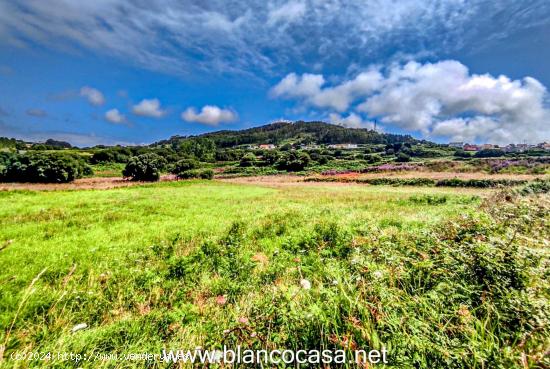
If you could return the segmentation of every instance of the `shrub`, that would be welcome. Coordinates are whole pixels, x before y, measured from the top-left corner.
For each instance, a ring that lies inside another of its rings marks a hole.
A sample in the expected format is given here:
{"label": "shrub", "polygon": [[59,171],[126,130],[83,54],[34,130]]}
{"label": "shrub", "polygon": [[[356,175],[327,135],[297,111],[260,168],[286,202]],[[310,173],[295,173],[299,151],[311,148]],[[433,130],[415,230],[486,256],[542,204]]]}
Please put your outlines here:
{"label": "shrub", "polygon": [[519,193],[523,195],[534,194],[545,194],[550,192],[550,180],[537,180],[525,186],[519,190]]}
{"label": "shrub", "polygon": [[15,154],[3,158],[0,164],[0,180],[7,182],[28,182],[51,183],[63,183],[70,182],[76,179],[84,176],[93,174],[92,170],[81,157],[62,153],[33,153],[21,155]]}
{"label": "shrub", "polygon": [[479,158],[494,157],[500,157],[505,155],[505,152],[499,149],[483,149],[485,150],[478,151],[474,156]]}
{"label": "shrub", "polygon": [[374,164],[378,163],[382,161],[382,157],[378,154],[368,154],[363,158],[370,164]]}
{"label": "shrub", "polygon": [[193,169],[191,170],[183,171],[177,174],[177,177],[181,179],[195,179],[193,178],[202,179],[206,179],[210,180],[214,178],[214,174],[213,170],[209,169]]}
{"label": "shrub", "polygon": [[290,151],[283,155],[281,159],[277,163],[277,169],[281,170],[292,171],[302,171],[310,163],[310,158],[308,154],[304,152]]}
{"label": "shrub", "polygon": [[199,168],[200,164],[196,160],[190,159],[184,159],[176,162],[176,163],[170,172],[175,175],[179,177],[181,173]]}
{"label": "shrub", "polygon": [[248,167],[255,166],[257,160],[256,156],[252,153],[247,153],[241,158],[239,166],[244,167]]}
{"label": "shrub", "polygon": [[473,156],[468,152],[467,152],[462,149],[459,149],[455,151],[454,156],[460,158],[469,158]]}
{"label": "shrub", "polygon": [[160,178],[160,172],[166,167],[166,159],[156,154],[151,153],[147,154],[143,154],[138,156],[131,157],[125,167],[122,173],[124,177],[129,177],[133,180],[140,181],[158,181]]}
{"label": "shrub", "polygon": [[405,153],[401,152],[400,152],[397,157],[396,160],[398,162],[409,162],[411,160],[410,156]]}
{"label": "shrub", "polygon": [[466,187],[485,188],[489,188],[501,186],[512,186],[525,184],[528,182],[524,180],[498,179],[470,179],[466,180],[457,178],[453,178],[451,179],[445,179],[437,181],[436,186],[441,187]]}

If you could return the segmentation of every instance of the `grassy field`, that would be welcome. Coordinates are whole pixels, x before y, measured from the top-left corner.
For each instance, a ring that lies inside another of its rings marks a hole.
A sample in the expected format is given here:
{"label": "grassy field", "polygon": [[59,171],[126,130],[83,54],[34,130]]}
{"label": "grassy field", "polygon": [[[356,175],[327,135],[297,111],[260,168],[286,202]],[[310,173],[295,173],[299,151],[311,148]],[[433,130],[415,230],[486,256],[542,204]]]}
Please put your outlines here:
{"label": "grassy field", "polygon": [[[544,364],[544,351],[548,346],[548,195],[520,197],[480,204],[495,191],[465,189],[370,186],[291,185],[278,188],[230,183],[190,181],[163,183],[106,190],[54,191],[50,192],[0,191],[0,322],[4,355],[3,367],[77,368],[164,367],[160,363],[97,361],[13,361],[8,356],[15,352],[70,352],[83,354],[160,352],[164,348],[219,348],[223,343],[254,348],[387,348],[391,367],[533,367]],[[73,327],[83,322],[88,328],[72,333]]]}

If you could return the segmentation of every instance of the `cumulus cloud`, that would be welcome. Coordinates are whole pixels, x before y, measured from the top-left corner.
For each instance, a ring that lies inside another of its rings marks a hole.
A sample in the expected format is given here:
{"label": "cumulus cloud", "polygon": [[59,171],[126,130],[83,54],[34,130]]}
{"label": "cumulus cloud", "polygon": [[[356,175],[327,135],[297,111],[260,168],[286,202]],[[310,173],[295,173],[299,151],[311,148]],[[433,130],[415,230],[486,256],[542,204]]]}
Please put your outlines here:
{"label": "cumulus cloud", "polygon": [[86,98],[91,105],[98,106],[102,105],[105,103],[105,99],[103,94],[98,90],[94,88],[87,86],[85,86],[80,89],[80,94],[81,96]]}
{"label": "cumulus cloud", "polygon": [[118,109],[114,108],[116,109],[111,109],[106,112],[105,115],[105,119],[109,122],[115,124],[121,124],[126,123],[126,119],[124,115],[120,113]]}
{"label": "cumulus cloud", "polygon": [[340,112],[346,111],[352,102],[359,97],[367,95],[380,88],[383,78],[382,74],[377,70],[372,69],[368,71],[360,73],[353,79],[332,87],[321,88],[325,83],[324,76],[317,74],[304,74],[300,77],[293,73],[289,74],[278,83],[271,91],[271,95],[275,97],[290,98],[296,98],[301,99],[311,105],[320,108],[330,108]]}
{"label": "cumulus cloud", "polygon": [[161,109],[161,105],[159,100],[155,98],[156,99],[143,99],[139,104],[132,106],[132,112],[136,115],[155,118],[160,118],[166,115],[166,111]]}
{"label": "cumulus cloud", "polygon": [[349,128],[368,128],[372,129],[374,127],[374,123],[369,121],[364,120],[361,116],[353,112],[351,112],[347,117],[343,117],[343,116],[337,113],[329,113],[329,119],[330,123],[343,126]]}
{"label": "cumulus cloud", "polygon": [[181,118],[186,121],[191,122],[195,122],[213,126],[217,126],[221,123],[228,123],[237,120],[238,116],[234,111],[227,109],[223,109],[216,106],[208,105],[202,107],[201,111],[197,112],[195,108],[191,107],[187,109],[181,114]]}
{"label": "cumulus cloud", "polygon": [[[341,112],[346,111],[356,102],[355,109],[371,118],[379,118],[383,123],[422,133],[426,137],[442,137],[453,140],[484,141],[503,143],[526,141],[533,142],[550,139],[550,111],[546,105],[547,95],[546,88],[534,78],[528,77],[521,80],[512,80],[506,76],[497,76],[471,74],[466,66],[457,61],[449,60],[436,63],[421,64],[414,61],[403,65],[393,65],[385,70],[372,68],[367,72],[361,73],[355,78],[330,87],[324,87],[325,81],[322,75],[289,75],[273,88],[272,93],[276,97],[291,98],[313,107]],[[347,118],[350,124],[357,124],[361,118],[352,113]],[[331,119],[337,121],[345,120],[340,115],[332,114]]]}
{"label": "cumulus cloud", "polygon": [[47,113],[45,110],[32,108],[26,110],[26,114],[30,116],[35,117],[42,118],[47,117],[48,114]]}

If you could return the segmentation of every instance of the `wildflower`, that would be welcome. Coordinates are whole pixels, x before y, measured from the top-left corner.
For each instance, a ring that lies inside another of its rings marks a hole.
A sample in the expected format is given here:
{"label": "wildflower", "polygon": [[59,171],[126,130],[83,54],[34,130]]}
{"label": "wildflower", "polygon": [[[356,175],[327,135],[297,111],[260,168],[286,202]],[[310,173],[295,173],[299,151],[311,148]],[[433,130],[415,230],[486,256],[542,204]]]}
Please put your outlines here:
{"label": "wildflower", "polygon": [[470,318],[471,315],[469,310],[467,306],[463,304],[461,304],[458,310],[458,315],[466,319]]}
{"label": "wildflower", "polygon": [[311,289],[311,282],[309,280],[305,279],[301,279],[300,282],[300,286],[304,289],[308,290]]}
{"label": "wildflower", "polygon": [[74,333],[81,330],[86,329],[88,327],[86,323],[81,323],[76,325],[71,329],[72,333]]}
{"label": "wildflower", "polygon": [[239,317],[238,322],[242,324],[248,324],[249,321],[248,318],[244,317]]}
{"label": "wildflower", "polygon": [[383,272],[381,271],[377,271],[373,272],[373,277],[377,279],[381,279],[383,276]]}
{"label": "wildflower", "polygon": [[216,297],[216,303],[221,306],[225,305],[227,301],[226,297],[223,295],[221,295]]}

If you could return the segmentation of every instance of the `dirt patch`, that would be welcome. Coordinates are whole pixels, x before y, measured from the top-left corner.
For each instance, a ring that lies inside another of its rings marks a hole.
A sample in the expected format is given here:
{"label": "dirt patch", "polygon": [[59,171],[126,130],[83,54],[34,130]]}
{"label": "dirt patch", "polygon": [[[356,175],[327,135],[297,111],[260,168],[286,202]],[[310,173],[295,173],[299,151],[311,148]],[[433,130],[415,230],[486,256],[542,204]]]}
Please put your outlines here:
{"label": "dirt patch", "polygon": [[[0,183],[0,190],[26,190],[43,191],[66,190],[106,189],[125,187],[147,184],[152,182],[129,181],[120,177],[94,177],[92,178],[88,178],[78,179],[73,182],[56,184],[52,183]],[[176,180],[175,176],[169,175],[160,177],[162,182]]]}
{"label": "dirt patch", "polygon": [[289,175],[272,175],[268,176],[258,176],[242,177],[224,178],[216,179],[221,182],[241,184],[256,185],[276,188],[292,186],[309,186],[307,187],[316,186],[350,186],[346,183],[332,182],[328,183],[310,182],[304,182],[305,176]]}

